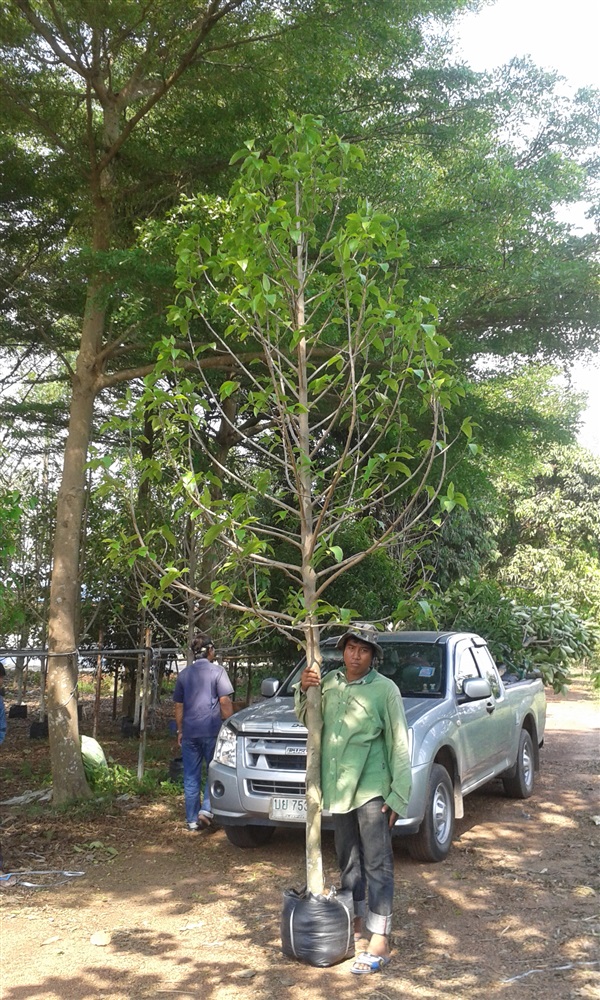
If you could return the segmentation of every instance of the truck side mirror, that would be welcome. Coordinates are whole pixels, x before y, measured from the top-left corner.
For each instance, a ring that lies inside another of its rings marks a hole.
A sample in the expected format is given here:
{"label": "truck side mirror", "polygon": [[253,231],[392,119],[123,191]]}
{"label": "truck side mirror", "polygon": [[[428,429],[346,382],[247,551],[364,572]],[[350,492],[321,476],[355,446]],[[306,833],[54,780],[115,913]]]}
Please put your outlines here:
{"label": "truck side mirror", "polygon": [[261,684],[261,695],[266,698],[271,698],[276,694],[280,686],[280,681],[275,678],[264,678]]}
{"label": "truck side mirror", "polygon": [[492,693],[490,682],[485,678],[467,678],[463,683],[463,692],[468,700],[479,700],[491,697]]}

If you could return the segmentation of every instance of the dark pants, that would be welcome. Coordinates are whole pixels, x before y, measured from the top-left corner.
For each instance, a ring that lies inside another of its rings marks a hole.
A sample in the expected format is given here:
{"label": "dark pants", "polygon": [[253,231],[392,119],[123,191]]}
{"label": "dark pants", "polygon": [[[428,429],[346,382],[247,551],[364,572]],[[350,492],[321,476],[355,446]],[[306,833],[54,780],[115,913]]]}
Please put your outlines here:
{"label": "dark pants", "polygon": [[[383,798],[375,798],[349,813],[333,815],[336,852],[341,873],[341,887],[352,892],[356,917],[366,917],[366,929],[371,933],[390,934],[393,908],[394,870],[389,819],[389,812],[382,813]],[[365,903],[368,891],[368,909]]]}
{"label": "dark pants", "polygon": [[[183,738],[181,744],[184,784],[184,797],[187,824],[193,824],[197,822],[200,805],[202,766],[203,760],[207,769],[213,757],[216,743],[216,737],[209,737],[205,738]],[[208,774],[207,776],[202,804],[203,811],[210,811],[210,803],[208,781]]]}

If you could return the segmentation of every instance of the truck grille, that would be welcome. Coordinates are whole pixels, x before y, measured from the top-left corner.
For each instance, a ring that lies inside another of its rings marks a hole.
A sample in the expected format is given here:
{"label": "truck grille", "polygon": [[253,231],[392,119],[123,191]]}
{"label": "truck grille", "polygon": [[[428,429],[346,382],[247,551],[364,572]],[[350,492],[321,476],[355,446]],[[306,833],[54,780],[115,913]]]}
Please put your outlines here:
{"label": "truck grille", "polygon": [[300,756],[292,755],[279,756],[271,755],[265,755],[266,764],[270,769],[291,771],[290,770],[306,771],[306,754]]}
{"label": "truck grille", "polygon": [[294,739],[284,736],[253,737],[247,736],[244,742],[246,767],[263,771],[276,771],[280,772],[299,771],[306,771],[306,741],[301,739]]}
{"label": "truck grille", "polygon": [[292,795],[305,796],[305,783],[290,783],[273,781],[253,780],[248,783],[248,790],[250,794],[259,795],[276,795],[287,796]]}

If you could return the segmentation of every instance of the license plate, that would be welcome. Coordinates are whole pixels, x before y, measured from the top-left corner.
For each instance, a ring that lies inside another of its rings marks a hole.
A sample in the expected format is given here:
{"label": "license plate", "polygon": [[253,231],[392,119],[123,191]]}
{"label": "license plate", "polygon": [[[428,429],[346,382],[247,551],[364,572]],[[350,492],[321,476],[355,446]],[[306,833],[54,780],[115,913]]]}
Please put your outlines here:
{"label": "license plate", "polygon": [[307,808],[305,798],[295,797],[273,797],[270,802],[269,817],[272,820],[286,821],[305,820]]}

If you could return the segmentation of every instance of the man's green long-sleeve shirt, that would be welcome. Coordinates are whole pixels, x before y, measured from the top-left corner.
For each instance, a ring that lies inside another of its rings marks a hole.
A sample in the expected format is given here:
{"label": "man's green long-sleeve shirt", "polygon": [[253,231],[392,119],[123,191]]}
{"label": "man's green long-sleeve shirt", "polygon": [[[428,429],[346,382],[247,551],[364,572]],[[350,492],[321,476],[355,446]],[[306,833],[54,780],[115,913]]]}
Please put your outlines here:
{"label": "man's green long-sleeve shirt", "polygon": [[[358,681],[348,682],[343,669],[326,674],[321,684],[323,723],[322,750],[322,784],[323,808],[334,813],[345,813],[357,808],[375,797],[382,796],[390,809],[405,817],[411,788],[411,770],[408,746],[408,732],[401,695],[395,683],[372,669]],[[299,684],[295,692],[295,711],[300,721],[305,725],[307,702]]]}

